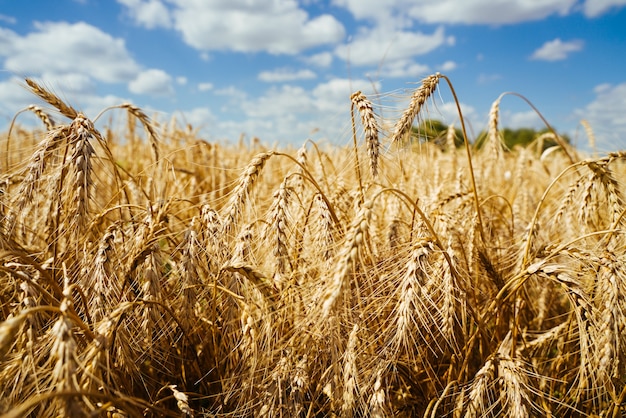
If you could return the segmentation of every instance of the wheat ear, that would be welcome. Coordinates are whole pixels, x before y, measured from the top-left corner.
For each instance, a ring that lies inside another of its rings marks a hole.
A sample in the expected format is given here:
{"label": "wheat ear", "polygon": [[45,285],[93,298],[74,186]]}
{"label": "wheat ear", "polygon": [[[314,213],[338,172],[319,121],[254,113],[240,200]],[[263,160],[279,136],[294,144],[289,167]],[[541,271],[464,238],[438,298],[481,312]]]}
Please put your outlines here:
{"label": "wheat ear", "polygon": [[73,120],[78,116],[78,112],[72,107],[61,100],[60,98],[50,91],[38,84],[30,78],[26,78],[25,81],[29,87],[32,92],[43,100],[56,108],[66,117]]}
{"label": "wheat ear", "polygon": [[413,249],[398,288],[398,298],[393,311],[395,315],[394,326],[391,330],[393,334],[392,339],[394,347],[410,348],[416,346],[432,344],[432,350],[436,353],[442,350],[439,341],[440,335],[436,335],[433,331],[433,324],[441,321],[441,313],[427,290],[427,267],[428,263],[427,259],[433,251],[434,247],[429,240],[420,240],[415,245]]}
{"label": "wheat ear", "polygon": [[[623,262],[612,251],[608,251],[600,260],[600,270],[597,276],[596,305],[594,312],[597,316],[596,321],[598,332],[595,346],[597,367],[596,372],[606,390],[614,389],[612,382],[620,377],[624,369],[626,357],[624,353],[626,342],[623,335],[623,331],[626,327],[626,321],[623,316],[626,311],[626,294],[624,290],[626,285],[626,274],[623,268]],[[612,393],[614,399],[616,394]]]}
{"label": "wheat ear", "polygon": [[589,147],[593,152],[594,156],[597,155],[596,138],[593,130],[591,126],[587,120],[583,118],[580,122],[583,127],[588,138]]}
{"label": "wheat ear", "polygon": [[342,416],[346,418],[352,418],[355,410],[355,397],[358,389],[357,380],[358,369],[357,366],[357,348],[359,327],[355,324],[349,336],[346,350],[344,355],[343,374],[343,393]]}
{"label": "wheat ear", "polygon": [[322,320],[328,317],[343,293],[344,290],[349,287],[349,278],[358,260],[361,249],[367,242],[369,230],[369,223],[371,215],[371,207],[367,202],[361,209],[354,220],[348,233],[347,238],[341,250],[337,264],[332,278],[322,296]]}
{"label": "wheat ear", "polygon": [[472,383],[469,388],[469,402],[466,409],[465,418],[483,417],[489,410],[488,406],[490,399],[490,389],[494,383],[494,379],[496,372],[496,365],[492,359],[488,359],[476,374]]}
{"label": "wheat ear", "polygon": [[487,139],[489,143],[489,148],[494,160],[500,160],[502,153],[502,146],[499,132],[498,128],[499,118],[499,108],[501,99],[501,95],[497,100],[494,101],[491,107],[489,115],[489,119]]}
{"label": "wheat ear", "polygon": [[25,177],[20,186],[16,206],[18,211],[22,211],[27,203],[32,201],[33,194],[36,189],[40,179],[46,169],[51,153],[57,149],[61,145],[71,132],[71,127],[67,125],[62,125],[48,132],[44,140],[39,145],[31,157],[27,167]]}
{"label": "wheat ear", "polygon": [[[155,163],[158,163],[160,160],[160,155],[159,148],[160,148],[158,135],[157,135],[155,130],[149,117],[138,107],[132,104],[128,103],[123,104],[118,107],[125,109],[140,121],[144,127],[148,132],[151,145],[154,155]],[[130,118],[129,121],[130,124]]]}
{"label": "wheat ear", "polygon": [[74,180],[73,189],[76,195],[76,206],[74,210],[74,223],[81,229],[86,225],[87,221],[88,208],[92,183],[91,179],[92,165],[91,161],[92,157],[95,153],[94,149],[89,140],[97,135],[92,122],[80,112],[70,126],[70,140],[73,144],[73,151],[71,159],[74,170]]}
{"label": "wheat ear", "polygon": [[34,105],[30,105],[29,107],[28,105],[28,110],[32,111],[42,122],[48,131],[53,129],[55,125],[54,121],[43,109],[39,107]]}
{"label": "wheat ear", "polygon": [[222,224],[224,233],[230,233],[241,212],[246,199],[247,195],[254,185],[256,180],[267,160],[274,155],[274,151],[271,151],[258,154],[253,158],[241,175],[237,186],[224,210],[224,218]]}
{"label": "wheat ear", "polygon": [[352,94],[351,99],[352,103],[358,109],[363,127],[369,157],[371,173],[375,179],[378,175],[378,164],[380,143],[379,140],[379,130],[372,104],[360,90]]}
{"label": "wheat ear", "polygon": [[289,216],[289,204],[291,195],[291,191],[287,186],[287,178],[280,185],[278,190],[274,194],[274,199],[269,210],[268,224],[273,236],[272,254],[276,262],[275,280],[279,286],[291,267],[291,263],[289,255],[290,252],[288,242]]}
{"label": "wheat ear", "polygon": [[422,80],[422,84],[414,93],[411,99],[409,106],[405,111],[395,126],[391,141],[393,143],[399,142],[407,133],[410,129],[414,120],[419,114],[423,106],[429,97],[433,94],[437,87],[441,75],[438,73],[429,76]]}

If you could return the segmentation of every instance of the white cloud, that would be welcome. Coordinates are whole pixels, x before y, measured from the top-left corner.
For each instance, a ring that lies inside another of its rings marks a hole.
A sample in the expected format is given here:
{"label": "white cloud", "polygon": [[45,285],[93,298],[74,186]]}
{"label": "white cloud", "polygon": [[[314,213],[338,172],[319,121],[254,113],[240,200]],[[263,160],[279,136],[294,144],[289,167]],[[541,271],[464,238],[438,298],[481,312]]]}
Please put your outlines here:
{"label": "white cloud", "polygon": [[517,112],[512,112],[509,110],[504,110],[500,116],[500,124],[504,127],[514,129],[527,128],[542,129],[546,127],[542,120],[534,110],[521,111]]}
{"label": "white cloud", "polygon": [[149,0],[145,1],[139,0],[117,0],[118,2],[126,7],[131,18],[138,24],[149,29],[153,29],[159,27],[169,28],[172,24],[169,11],[165,5],[159,0]]}
{"label": "white cloud", "polygon": [[578,0],[470,0],[466,1],[448,0],[420,0],[409,9],[409,15],[417,20],[432,23],[494,24],[508,24],[539,20],[555,14],[566,15],[571,12]]}
{"label": "white cloud", "polygon": [[313,79],[317,77],[317,76],[313,71],[306,69],[295,71],[288,68],[279,68],[272,71],[264,71],[258,74],[258,79],[265,82],[283,82],[301,80]]}
{"label": "white cloud", "polygon": [[93,94],[95,95],[81,96],[80,99],[80,107],[89,118],[94,118],[103,110],[110,107],[119,105],[123,103],[128,103],[132,102],[129,98],[121,97],[114,95],[106,95],[102,96]]}
{"label": "white cloud", "polygon": [[566,59],[570,53],[579,51],[583,49],[584,42],[580,40],[574,40],[567,42],[563,42],[559,37],[553,40],[545,43],[532,54],[531,59],[549,61],[557,61]]}
{"label": "white cloud", "polygon": [[198,90],[201,92],[203,92],[211,90],[215,87],[214,86],[212,83],[208,82],[203,82],[198,84]]}
{"label": "white cloud", "polygon": [[0,82],[0,105],[3,109],[3,113],[12,115],[21,108],[25,107],[35,102],[35,96],[26,88],[23,80],[17,77],[13,77]]}
{"label": "white cloud", "polygon": [[205,128],[210,125],[214,125],[216,122],[216,118],[210,109],[206,107],[199,107],[188,110],[184,110],[180,112],[182,116],[182,121],[186,124],[190,124],[194,128]]}
{"label": "white cloud", "polygon": [[441,72],[448,72],[452,71],[457,68],[457,63],[449,60],[450,61],[446,61],[439,66]]}
{"label": "white cloud", "polygon": [[[317,131],[317,140],[320,136],[336,143],[341,143],[350,138],[350,96],[353,91],[360,90],[370,97],[375,97],[372,92],[380,88],[380,84],[361,79],[333,79],[321,83],[309,90],[300,86],[290,85],[273,86],[257,98],[245,95],[245,100],[239,100],[228,109],[233,116],[229,119],[226,115],[220,115],[220,120],[214,127],[229,138],[236,138],[243,132],[260,137],[263,141],[271,143],[275,142],[296,144],[304,141]],[[237,89],[232,88],[220,93],[228,96],[245,94]],[[238,116],[242,120],[235,120]]]}
{"label": "white cloud", "polygon": [[140,72],[136,79],[131,81],[128,86],[131,92],[137,94],[146,94],[156,96],[161,96],[170,95],[174,93],[171,76],[162,70],[158,69],[151,69]]}
{"label": "white cloud", "polygon": [[406,59],[425,54],[443,45],[454,43],[454,38],[446,36],[443,27],[439,27],[431,34],[425,34],[421,32],[412,32],[400,30],[393,31],[383,25],[372,28],[362,28],[353,41],[348,44],[338,46],[335,51],[338,56],[354,65],[372,65]]}
{"label": "white cloud", "polygon": [[626,0],[586,0],[583,7],[584,14],[588,17],[596,17],[608,11],[612,8],[626,5]]}
{"label": "white cloud", "polygon": [[346,8],[356,19],[374,21],[380,25],[391,26],[398,28],[405,26],[410,26],[410,19],[407,19],[406,12],[415,1],[409,0],[332,0],[332,3],[338,6]]}
{"label": "white cloud", "polygon": [[[0,29],[0,57],[3,61],[3,67],[10,72],[33,78],[73,106],[85,112],[89,117],[93,117],[105,107],[121,103],[129,100],[113,95],[102,96],[97,90],[98,82],[113,83],[126,83],[136,78],[141,69],[128,52],[122,39],[115,38],[95,27],[82,22],[72,24],[65,22],[35,22],[33,32],[22,35],[7,29]],[[13,78],[0,83],[0,110],[3,115],[12,115],[21,108],[30,104],[37,104],[50,108],[48,104],[42,104],[39,99],[25,87],[22,79]]]}
{"label": "white cloud", "polygon": [[239,99],[244,100],[247,98],[247,94],[244,91],[237,88],[233,86],[227,86],[229,87],[222,88],[215,91],[215,94],[221,96],[225,96],[239,100]]}
{"label": "white cloud", "polygon": [[624,149],[626,145],[626,82],[617,85],[603,84],[598,86],[593,90],[596,96],[594,100],[588,104],[585,108],[576,110],[573,115],[577,120],[586,119],[589,123],[595,134],[598,144],[600,148],[609,150]]}
{"label": "white cloud", "polygon": [[[163,71],[155,69],[143,70],[142,66],[135,61],[127,50],[123,39],[115,38],[95,27],[83,22],[74,23],[60,22],[34,22],[34,31],[21,35],[7,29],[0,28],[0,59],[3,63],[3,67],[10,72],[32,78],[53,91],[64,100],[90,117],[95,117],[103,108],[125,102],[130,102],[129,98],[120,97],[118,91],[112,94],[103,94],[101,83],[107,83],[107,93],[126,87],[132,93],[157,95],[164,94],[173,94],[173,78]],[[31,104],[42,104],[39,100],[23,86],[23,81],[4,81],[0,86],[0,113],[10,115],[21,107]]]}
{"label": "white cloud", "polygon": [[177,78],[176,76],[176,82],[177,84],[182,86],[187,84],[188,80],[186,77],[182,76],[178,76]]}
{"label": "white cloud", "polygon": [[[50,83],[38,81],[47,88],[51,89],[66,102],[85,113],[88,117],[93,118],[105,108],[130,101],[129,99],[113,95],[108,95],[102,96],[92,92],[85,93],[85,88],[92,88],[81,86],[79,84],[87,81],[90,85],[90,81],[84,79],[82,75],[70,74],[63,78],[63,82],[68,82],[67,86],[75,86],[70,88],[61,83],[62,87],[57,89],[50,86]],[[58,121],[67,121],[56,114],[55,110],[48,103],[43,103],[26,87],[24,81],[18,77],[14,77],[0,82],[0,113],[2,120],[8,121],[14,116],[16,112],[31,104],[35,104],[45,108],[51,112],[53,117]]]}
{"label": "white cloud", "polygon": [[281,115],[288,115],[307,113],[309,114],[315,110],[314,101],[305,89],[298,86],[284,85],[279,87],[273,87],[262,96],[253,100],[242,103],[242,107],[247,116],[254,118],[277,118]]}
{"label": "white cloud", "polygon": [[554,14],[565,15],[571,12],[576,5],[577,0],[467,0],[463,1],[453,0],[333,0],[334,4],[346,8],[358,19],[368,19],[380,22],[394,20],[406,25],[406,17],[422,22],[433,23],[495,24],[505,24],[538,20]]}
{"label": "white cloud", "polygon": [[372,99],[371,95],[382,88],[380,82],[373,82],[369,80],[359,79],[352,80],[350,79],[336,78],[319,84],[311,91],[316,103],[316,106],[320,111],[329,112],[333,114],[338,114],[349,113],[350,103],[350,98],[351,94],[358,90],[362,91],[365,95]]}
{"label": "white cloud", "polygon": [[19,36],[11,30],[0,27],[0,56],[8,56],[13,49],[15,43],[19,40]]}
{"label": "white cloud", "polygon": [[[582,2],[577,0],[429,0],[331,0],[334,5],[345,8],[350,11],[356,19],[364,19],[379,22],[388,22],[395,21],[397,25],[410,26],[411,20],[429,23],[476,24],[511,24],[523,22],[540,20],[550,16],[557,15],[564,16],[578,11]],[[584,14],[588,17],[596,17],[605,13],[614,8],[626,5],[626,0],[585,0],[582,7]]]}
{"label": "white cloud", "polygon": [[221,101],[220,111],[227,112],[234,109],[240,112],[241,105],[246,102],[250,100],[246,92],[238,88],[231,85],[226,87],[214,90],[214,92],[212,93],[225,99]]}
{"label": "white cloud", "polygon": [[48,80],[43,83],[50,83],[62,90],[63,94],[75,95],[78,96],[82,94],[96,94],[96,84],[92,78],[85,74],[79,73],[71,73],[50,75],[44,72],[41,76],[41,80]]}
{"label": "white cloud", "polygon": [[430,67],[426,65],[417,63],[409,59],[399,59],[397,60],[383,63],[379,70],[375,73],[371,73],[370,76],[378,76],[393,78],[406,78],[420,80],[430,72]]}
{"label": "white cloud", "polygon": [[[442,102],[436,98],[435,101],[429,103],[425,110],[427,112],[421,116],[425,119],[438,119],[448,125],[453,124],[460,129],[461,125],[457,105],[453,100]],[[474,106],[461,102],[460,105],[463,117],[467,127],[471,126],[474,128],[468,131],[468,135],[473,131],[477,132],[482,129],[483,119]]]}
{"label": "white cloud", "polygon": [[322,68],[328,68],[332,64],[333,58],[333,54],[329,52],[321,52],[307,57],[303,57],[302,60],[307,64]]}
{"label": "white cloud", "polygon": [[239,99],[244,99],[248,96],[245,91],[241,90],[236,87],[232,86],[228,86],[215,91],[215,92],[218,96],[222,96],[233,97]]}
{"label": "white cloud", "polygon": [[17,19],[11,16],[0,14],[0,22],[4,22],[10,24],[15,24],[17,23]]}
{"label": "white cloud", "polygon": [[6,29],[0,31],[0,56],[6,56],[4,68],[15,73],[37,76],[44,72],[49,75],[84,74],[96,80],[112,83],[129,81],[136,77],[140,68],[127,51],[123,39],[115,38],[95,27],[83,22],[71,24],[66,22],[36,22],[35,27],[36,31],[23,36]]}
{"label": "white cloud", "polygon": [[[333,44],[342,40],[345,34],[344,26],[335,18],[328,14],[312,17],[303,9],[299,7],[296,0],[259,0],[255,1],[239,0],[167,0],[172,9],[165,11],[165,5],[157,0],[118,0],[129,9],[138,24],[145,26],[149,24],[153,27],[169,25],[168,20],[172,18],[172,26],[181,33],[185,42],[189,45],[202,51],[221,50],[232,50],[240,52],[256,52],[263,51],[275,54],[295,54],[311,47],[327,44]],[[157,20],[156,9],[161,10],[159,16],[165,16]]]}
{"label": "white cloud", "polygon": [[501,74],[494,73],[490,74],[484,73],[480,73],[477,78],[477,83],[483,85],[492,83],[500,80],[503,78]]}

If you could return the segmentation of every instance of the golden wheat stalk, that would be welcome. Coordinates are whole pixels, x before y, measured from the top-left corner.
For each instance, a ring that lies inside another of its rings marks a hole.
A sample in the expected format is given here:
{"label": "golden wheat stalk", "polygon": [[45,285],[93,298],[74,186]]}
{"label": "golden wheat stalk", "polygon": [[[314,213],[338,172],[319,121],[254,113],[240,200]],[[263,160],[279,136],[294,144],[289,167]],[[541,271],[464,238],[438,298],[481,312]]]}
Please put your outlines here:
{"label": "golden wheat stalk", "polygon": [[223,221],[222,225],[224,233],[229,233],[239,217],[248,194],[254,185],[267,160],[275,154],[271,151],[258,154],[252,159],[240,176],[238,184],[233,193],[228,203],[224,209]]}
{"label": "golden wheat stalk", "polygon": [[365,142],[367,147],[370,164],[371,173],[375,179],[378,175],[378,166],[380,142],[379,141],[379,130],[372,104],[360,90],[351,95],[351,100],[353,104],[358,110],[364,130]]}
{"label": "golden wheat stalk", "polygon": [[412,125],[414,120],[419,114],[427,99],[435,92],[441,76],[438,72],[437,74],[431,75],[422,80],[422,84],[413,94],[409,105],[396,124],[391,139],[391,143],[396,143],[401,141],[409,131]]}
{"label": "golden wheat stalk", "polygon": [[332,277],[327,286],[323,291],[322,297],[321,316],[316,320],[323,320],[329,316],[343,294],[350,286],[350,277],[360,257],[360,253],[367,242],[369,230],[369,222],[371,215],[371,207],[366,203],[360,210],[353,222],[338,256],[338,260]]}
{"label": "golden wheat stalk", "polygon": [[59,97],[30,78],[26,78],[25,81],[28,86],[33,93],[39,97],[44,101],[48,103],[57,109],[62,114],[66,117],[73,120],[77,117],[78,113],[74,108],[62,101]]}

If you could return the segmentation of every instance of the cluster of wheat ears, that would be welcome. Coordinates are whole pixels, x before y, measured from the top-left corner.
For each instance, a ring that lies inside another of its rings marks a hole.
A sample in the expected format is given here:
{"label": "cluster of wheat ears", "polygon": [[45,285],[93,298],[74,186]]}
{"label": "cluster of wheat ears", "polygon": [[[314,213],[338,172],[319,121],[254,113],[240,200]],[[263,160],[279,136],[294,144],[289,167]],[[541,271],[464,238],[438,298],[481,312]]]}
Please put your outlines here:
{"label": "cluster of wheat ears", "polygon": [[127,114],[128,126],[120,132],[95,128],[92,121],[36,82],[26,80],[31,91],[55,108],[66,122],[57,124],[41,107],[29,107],[45,124],[45,131],[13,127],[0,141],[0,409],[3,417],[37,416],[366,417],[624,416],[626,397],[626,270],[623,183],[626,152],[586,159],[552,132],[558,146],[545,150],[537,144],[513,150],[504,150],[498,128],[500,98],[493,103],[485,144],[479,149],[470,144],[464,131],[464,145],[456,149],[454,128],[442,133],[440,144],[408,142],[411,127],[436,89],[444,83],[454,92],[447,76],[436,74],[424,79],[396,124],[382,120],[371,101],[359,91],[351,96],[354,145],[325,149],[310,141],[294,152],[267,149],[258,144],[236,147],[204,141],[193,129],[151,122],[142,110],[128,103],[116,107]]}

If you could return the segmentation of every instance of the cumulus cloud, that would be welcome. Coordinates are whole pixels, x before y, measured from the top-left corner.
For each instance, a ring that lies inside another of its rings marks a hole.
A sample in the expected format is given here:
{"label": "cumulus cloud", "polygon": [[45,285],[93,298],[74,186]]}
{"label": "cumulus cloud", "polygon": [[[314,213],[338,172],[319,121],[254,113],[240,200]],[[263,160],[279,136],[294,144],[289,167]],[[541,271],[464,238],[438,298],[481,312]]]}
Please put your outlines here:
{"label": "cumulus cloud", "polygon": [[144,94],[156,96],[164,96],[173,94],[174,90],[172,86],[172,79],[170,75],[159,69],[149,69],[138,74],[137,78],[130,82],[128,86],[130,91],[136,94]]}
{"label": "cumulus cloud", "polygon": [[[222,118],[215,128],[225,133],[226,137],[235,138],[244,131],[258,136],[263,140],[294,144],[309,138],[315,130],[320,135],[336,143],[349,139],[350,127],[350,94],[358,89],[369,95],[381,87],[379,83],[373,84],[370,80],[335,78],[318,84],[313,89],[306,89],[300,86],[292,85],[273,86],[256,98],[245,94],[246,100],[239,100],[228,110],[233,114],[241,115],[241,120]],[[245,93],[233,88],[220,92],[230,97],[239,96]]]}
{"label": "cumulus cloud", "polygon": [[60,75],[70,73],[86,74],[97,80],[111,83],[128,81],[136,77],[140,67],[128,53],[123,39],[115,38],[95,27],[83,22],[74,23],[60,22],[35,22],[35,31],[22,36],[6,29],[0,31],[0,56],[6,56],[4,67],[17,74],[39,75],[45,72],[51,75]]}
{"label": "cumulus cloud", "polygon": [[333,58],[333,54],[327,51],[323,52],[304,57],[302,57],[302,61],[310,65],[315,66],[321,68],[328,68],[332,64]]}
{"label": "cumulus cloud", "polygon": [[545,125],[536,112],[532,110],[513,112],[507,109],[502,112],[500,117],[502,126],[513,129],[527,128],[544,129]]}
{"label": "cumulus cloud", "polygon": [[332,0],[332,4],[345,8],[350,11],[353,16],[358,19],[377,19],[388,14],[392,11],[402,6],[407,1],[389,0]]}
{"label": "cumulus cloud", "polygon": [[[355,18],[382,21],[396,20],[401,22],[403,17],[407,16],[415,20],[428,23],[499,24],[508,24],[529,21],[539,20],[552,15],[565,15],[573,11],[578,0],[469,0],[465,1],[451,0],[333,0],[334,4],[348,9]],[[611,0],[615,2],[620,0]]]}
{"label": "cumulus cloud", "polygon": [[0,14],[0,22],[4,22],[9,24],[13,24],[17,23],[17,19],[11,16]]}
{"label": "cumulus cloud", "polygon": [[501,74],[493,73],[480,73],[477,78],[477,83],[483,85],[490,84],[497,81],[501,80],[503,78]]}
{"label": "cumulus cloud", "polygon": [[588,17],[596,17],[605,13],[611,9],[615,7],[626,5],[626,0],[586,0],[583,7],[584,14]]}
{"label": "cumulus cloud", "polygon": [[291,69],[287,68],[279,68],[272,71],[263,71],[258,75],[258,79],[265,82],[283,82],[301,80],[313,79],[317,77],[317,76],[313,71],[306,69],[295,71]]}
{"label": "cumulus cloud", "polygon": [[557,61],[566,59],[570,53],[583,50],[584,42],[580,40],[575,40],[564,42],[559,38],[554,39],[554,40],[546,42],[531,55],[531,59],[535,60],[552,61]]}
{"label": "cumulus cloud", "polygon": [[76,95],[85,94],[95,94],[97,86],[95,81],[87,75],[82,73],[74,73],[58,74],[53,76],[44,72],[40,77],[44,80],[53,80],[54,85],[59,86],[62,90],[64,94],[70,94],[75,93]]}
{"label": "cumulus cloud", "polygon": [[[442,102],[438,100],[427,102],[425,113],[420,116],[424,118],[440,120],[446,124],[453,124],[457,127],[460,127],[460,119],[456,103],[453,101],[448,101]],[[472,126],[474,131],[480,131],[482,128],[484,116],[479,113],[475,107],[461,101],[460,105],[464,120],[467,126]]]}
{"label": "cumulus cloud", "polygon": [[453,71],[453,70],[457,68],[457,63],[453,61],[449,60],[447,61],[446,61],[439,66],[440,70],[440,71],[447,72]]}
{"label": "cumulus cloud", "polygon": [[16,33],[11,30],[0,27],[0,56],[8,56],[12,50],[16,41],[20,38]]}
{"label": "cumulus cloud", "polygon": [[211,90],[215,87],[214,86],[212,83],[208,82],[202,82],[198,84],[198,90],[201,92],[203,92]]}
{"label": "cumulus cloud", "polygon": [[149,0],[145,1],[139,0],[118,0],[119,3],[125,6],[131,18],[139,25],[149,29],[153,29],[159,27],[169,28],[172,24],[169,11],[165,5],[159,0]]}
{"label": "cumulus cloud", "polygon": [[209,126],[213,126],[217,123],[217,119],[211,110],[207,107],[199,107],[191,109],[179,111],[182,115],[182,119],[185,124],[190,124],[193,128],[197,128],[201,130],[201,131]]}
{"label": "cumulus cloud", "polygon": [[591,126],[595,134],[599,147],[606,149],[613,150],[624,146],[624,138],[626,138],[626,83],[616,84],[618,85],[606,84],[602,84],[595,87],[594,91],[595,99],[582,109],[577,109],[573,115],[577,120],[586,119]]}
{"label": "cumulus cloud", "polygon": [[284,85],[279,87],[273,87],[263,95],[253,100],[242,103],[242,107],[248,117],[257,118],[276,118],[280,115],[287,115],[297,113],[310,113],[315,110],[314,102],[305,89],[299,86]]}
{"label": "cumulus cloud", "polygon": [[219,96],[224,96],[232,98],[236,100],[246,100],[247,96],[246,92],[233,86],[227,86],[229,87],[221,88],[215,91],[215,94]]}
{"label": "cumulus cloud", "polygon": [[362,28],[352,42],[337,47],[335,52],[338,56],[354,65],[377,65],[381,63],[408,59],[416,56],[425,54],[443,45],[454,43],[454,38],[445,36],[444,27],[439,27],[431,34],[426,34],[422,32],[415,32],[400,30],[393,31],[383,26],[377,26],[372,28]]}
{"label": "cumulus cloud", "polygon": [[[12,77],[0,82],[0,106],[4,105],[6,112],[11,113],[11,115],[21,108],[27,106],[35,101],[33,95],[27,89],[23,80],[16,77]],[[7,110],[7,103],[11,103],[12,108]]]}
{"label": "cumulus cloud", "polygon": [[[126,7],[139,25],[147,26],[148,22],[153,27],[170,25],[164,19],[172,21],[171,26],[181,33],[186,44],[203,51],[220,50],[232,50],[240,52],[257,52],[262,51],[274,54],[295,54],[311,47],[339,42],[345,35],[345,29],[337,19],[328,14],[312,17],[293,0],[274,1],[270,0],[258,0],[253,2],[241,0],[209,0],[203,1],[169,0],[170,9],[164,11],[165,5],[157,0],[117,0]],[[164,15],[163,22],[159,21],[153,11],[159,9]]]}
{"label": "cumulus cloud", "polygon": [[[63,22],[35,22],[31,33],[19,34],[8,29],[0,29],[0,58],[4,69],[12,73],[34,78],[69,102],[89,115],[97,114],[102,108],[129,100],[113,94],[105,96],[98,92],[98,83],[124,84],[136,80],[142,69],[127,50],[123,39],[116,38],[89,24],[82,22],[73,23]],[[17,83],[13,80],[3,82],[0,91],[0,104],[3,114],[12,114],[24,105],[39,102],[34,96],[21,86],[24,82]]]}
{"label": "cumulus cloud", "polygon": [[[61,98],[82,111],[89,117],[93,118],[102,110],[108,107],[131,101],[129,99],[115,95],[84,94],[83,87],[66,88],[65,84],[60,88],[56,88],[50,87],[49,83],[43,82],[41,83],[56,92]],[[14,77],[0,82],[0,114],[3,120],[8,121],[14,116],[16,112],[32,104],[36,104],[47,108],[51,108],[47,103],[43,103],[25,87],[24,80]],[[83,82],[88,82],[91,87],[91,82],[84,79],[83,76],[70,74],[63,79],[71,86],[75,83],[79,84]],[[39,123],[36,119],[32,121]]]}
{"label": "cumulus cloud", "polygon": [[570,14],[578,0],[545,0],[541,1],[531,0],[472,0],[468,1],[446,0],[420,0],[409,9],[409,15],[418,20],[431,23],[493,24],[510,24],[522,22],[539,20],[552,15],[565,15]]}
{"label": "cumulus cloud", "polygon": [[319,84],[312,90],[312,95],[316,103],[316,106],[319,110],[333,114],[342,114],[349,113],[350,103],[350,95],[354,92],[358,90],[362,91],[365,95],[369,96],[373,93],[381,90],[381,84],[370,80],[358,79],[353,80],[342,78],[335,78]]}
{"label": "cumulus cloud", "polygon": [[430,67],[426,65],[417,63],[409,59],[399,59],[397,60],[388,62],[384,62],[376,73],[370,74],[372,76],[379,75],[383,77],[411,79],[420,80],[430,72]]}

